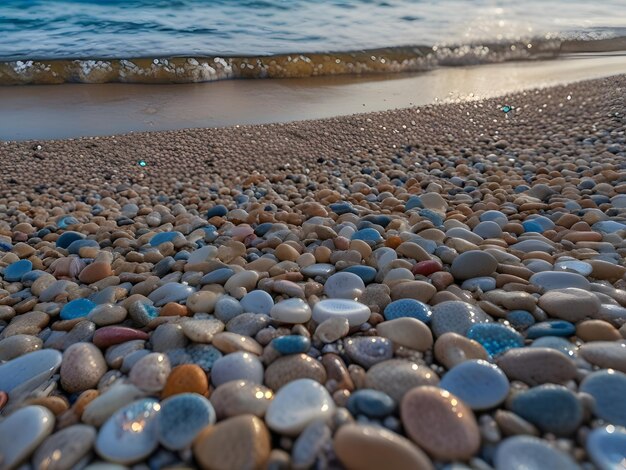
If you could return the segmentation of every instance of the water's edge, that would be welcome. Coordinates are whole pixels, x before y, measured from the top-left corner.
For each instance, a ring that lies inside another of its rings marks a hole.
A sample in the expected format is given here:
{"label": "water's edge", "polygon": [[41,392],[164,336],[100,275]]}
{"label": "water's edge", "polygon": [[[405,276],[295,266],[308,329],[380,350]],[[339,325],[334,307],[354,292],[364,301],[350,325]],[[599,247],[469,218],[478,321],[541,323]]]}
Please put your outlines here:
{"label": "water's edge", "polygon": [[424,46],[411,46],[332,53],[301,53],[248,57],[183,57],[72,59],[17,60],[0,62],[0,85],[10,85],[80,83],[142,83],[147,84],[196,83],[238,78],[302,78],[335,75],[357,75],[379,73],[418,72],[432,70],[442,66],[460,66],[490,64],[515,61],[556,59],[574,53],[626,51],[626,36],[609,39],[583,40],[549,39],[540,38],[527,41],[442,47]]}

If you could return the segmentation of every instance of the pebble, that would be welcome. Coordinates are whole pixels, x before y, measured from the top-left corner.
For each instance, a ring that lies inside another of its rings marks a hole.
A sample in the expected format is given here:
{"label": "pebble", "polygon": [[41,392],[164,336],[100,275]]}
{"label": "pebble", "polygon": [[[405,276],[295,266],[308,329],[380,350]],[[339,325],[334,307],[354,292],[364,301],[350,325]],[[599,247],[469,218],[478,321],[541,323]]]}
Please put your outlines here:
{"label": "pebble", "polygon": [[159,443],[166,448],[173,451],[185,449],[191,445],[199,433],[206,427],[216,423],[216,415],[212,405],[207,399],[200,395],[193,393],[183,393],[169,397],[161,402],[161,408],[157,418],[157,432]]}
{"label": "pebble", "polygon": [[575,288],[590,291],[590,282],[583,276],[577,273],[552,271],[543,271],[532,275],[529,280],[531,284],[535,285],[541,288],[545,291],[566,289],[569,288]]}
{"label": "pebble", "polygon": [[33,405],[18,409],[0,422],[0,452],[2,469],[10,470],[19,467],[41,444],[53,431],[55,424],[55,418],[51,411],[41,406]]}
{"label": "pebble", "polygon": [[415,318],[405,317],[395,319],[379,323],[376,327],[377,333],[381,336],[391,340],[394,345],[401,346],[423,352],[430,350],[433,345],[433,339],[431,331],[426,324]]}
{"label": "pebble", "polygon": [[569,337],[575,334],[576,329],[575,325],[568,321],[562,320],[551,320],[553,321],[540,322],[528,328],[526,332],[526,337],[529,339],[535,339],[548,336]]}
{"label": "pebble", "polygon": [[294,354],[281,357],[272,362],[265,370],[264,383],[271,389],[276,391],[287,384],[298,379],[309,379],[321,383],[325,383],[327,376],[325,369],[320,362],[312,357],[305,354]]}
{"label": "pebble", "polygon": [[255,290],[248,293],[242,298],[240,302],[244,312],[249,312],[257,314],[262,314],[269,315],[271,310],[274,305],[274,301],[270,294],[261,290]]}
{"label": "pebble", "polygon": [[533,348],[548,348],[553,349],[562,353],[568,357],[573,358],[577,357],[577,346],[566,339],[561,337],[555,336],[543,336],[533,341],[530,347]]}
{"label": "pebble", "polygon": [[458,397],[467,405],[475,411],[487,410],[495,407],[502,403],[508,395],[510,386],[507,377],[499,367],[484,360],[469,360],[455,366],[442,377],[439,387],[446,390]]}
{"label": "pebble", "polygon": [[542,295],[537,305],[552,317],[561,319],[572,322],[578,322],[586,318],[593,317],[599,312],[601,303],[597,296],[592,293],[582,289],[576,288],[559,289],[551,290]]}
{"label": "pebble", "polygon": [[96,438],[96,431],[93,427],[81,424],[77,424],[61,430],[47,438],[43,442],[37,449],[34,454],[32,460],[33,468],[39,470],[63,470],[77,467],[82,460],[88,455],[92,448]]}
{"label": "pebble", "polygon": [[384,310],[384,316],[386,320],[393,320],[398,318],[407,317],[415,318],[416,319],[427,324],[431,322],[432,312],[431,308],[423,302],[413,299],[400,299],[392,302],[387,305]]}
{"label": "pebble", "polygon": [[433,334],[437,337],[450,332],[456,333],[465,336],[468,330],[475,324],[486,323],[490,321],[489,316],[480,308],[471,304],[461,301],[452,300],[439,303],[432,308],[433,313],[431,322]]}
{"label": "pebble", "polygon": [[605,341],[597,341],[584,344],[579,348],[579,355],[592,364],[605,369],[614,369],[626,373],[626,341],[615,342]]}
{"label": "pebble", "polygon": [[262,385],[244,380],[235,380],[223,384],[215,388],[211,395],[210,400],[213,405],[219,420],[240,415],[251,414],[260,418],[263,418],[274,396],[273,392],[268,388]]}
{"label": "pebble", "polygon": [[70,393],[82,392],[88,389],[95,388],[102,377],[107,371],[107,365],[103,356],[99,349],[94,344],[88,343],[76,343],[65,350],[60,370],[61,384],[64,390]]}
{"label": "pebble", "polygon": [[349,333],[350,325],[348,319],[338,316],[333,316],[319,323],[315,331],[314,337],[319,340],[325,343],[332,343],[345,336]]}
{"label": "pebble", "polygon": [[265,468],[270,457],[271,448],[271,436],[263,421],[252,415],[241,415],[221,421],[215,425],[204,428],[197,437],[193,445],[193,453],[201,469],[206,470],[251,469],[260,469]]}
{"label": "pebble", "polygon": [[315,463],[319,456],[323,454],[324,448],[328,447],[331,441],[331,431],[328,425],[323,420],[319,420],[313,422],[307,426],[294,442],[291,454],[291,464],[294,469],[304,469],[311,468]]}
{"label": "pebble", "polygon": [[80,298],[81,299],[76,299],[69,302],[61,309],[60,316],[61,320],[70,320],[78,318],[86,317],[96,306],[96,304],[88,299]]}
{"label": "pebble", "polygon": [[491,275],[496,270],[498,263],[494,257],[488,253],[483,251],[471,250],[473,251],[466,251],[455,258],[451,266],[451,272],[455,279],[462,280]]}
{"label": "pebble", "polygon": [[505,373],[510,380],[519,380],[529,385],[533,386],[548,383],[563,384],[576,377],[576,367],[573,361],[568,357],[560,352],[553,349],[542,347],[535,348],[520,348],[510,349],[496,359],[496,363]]}
{"label": "pebble", "polygon": [[307,303],[303,300],[298,298],[294,298],[277,302],[272,308],[269,315],[275,320],[283,323],[296,324],[308,322],[311,318],[312,314],[311,309]]}
{"label": "pebble", "polygon": [[333,299],[344,299],[357,300],[363,293],[365,289],[365,285],[362,279],[358,275],[343,271],[331,275],[326,281],[324,285],[324,294]]}
{"label": "pebble", "polygon": [[8,282],[19,282],[22,278],[25,275],[32,270],[33,266],[32,262],[28,260],[20,260],[10,264],[10,265],[5,268],[3,275],[4,280]]}
{"label": "pebble", "polygon": [[432,470],[434,467],[427,455],[407,439],[382,427],[378,426],[355,424],[347,424],[338,429],[334,437],[333,447],[341,463],[349,470],[377,470],[383,468],[391,468],[399,470]]}
{"label": "pebble", "polygon": [[393,355],[393,346],[391,341],[387,338],[381,337],[367,336],[369,337],[354,337],[349,339],[344,342],[344,346],[347,354],[352,361],[366,368],[370,368],[374,365],[386,360],[391,359]]}
{"label": "pebble", "polygon": [[281,354],[285,355],[292,354],[305,353],[311,348],[311,341],[308,337],[297,335],[286,335],[288,336],[283,336],[273,339],[271,343],[272,348]]}
{"label": "pebble", "polygon": [[369,307],[353,300],[341,299],[326,299],[318,302],[313,306],[312,318],[316,323],[320,324],[327,320],[334,318],[339,318],[346,319],[351,327],[360,325],[364,323],[369,319],[371,312]]}
{"label": "pebble", "polygon": [[150,353],[142,358],[134,364],[129,373],[129,380],[140,389],[148,393],[154,393],[162,391],[170,374],[171,370],[170,362],[167,356],[161,353]]}
{"label": "pebble", "polygon": [[346,407],[353,416],[364,415],[370,418],[383,418],[393,413],[396,407],[395,401],[385,393],[371,389],[361,389],[352,393],[348,399]]}
{"label": "pebble", "polygon": [[595,429],[589,433],[586,442],[586,450],[591,460],[599,470],[609,470],[618,469],[624,466],[624,456],[626,456],[626,431],[609,425],[605,427]]}
{"label": "pebble", "polygon": [[440,336],[435,343],[434,350],[435,358],[446,367],[450,369],[455,366],[468,360],[477,359],[489,359],[489,355],[481,344],[456,333],[450,332]]}
{"label": "pebble", "polygon": [[621,426],[626,426],[626,403],[623,398],[626,391],[626,374],[617,371],[609,370],[600,370],[587,375],[580,385],[580,392],[588,394],[594,399],[592,409],[595,416],[610,423]]}
{"label": "pebble", "polygon": [[424,386],[415,388],[407,393],[402,400],[400,408],[401,419],[407,434],[419,447],[423,449],[435,459],[446,461],[467,460],[477,451],[480,445],[480,432],[475,418],[472,411],[460,400],[448,391],[430,386]]}
{"label": "pebble", "polygon": [[97,427],[99,427],[118,410],[126,406],[139,399],[144,397],[145,393],[132,384],[120,382],[116,382],[103,393],[96,397],[85,406],[81,418],[84,423]]}
{"label": "pebble", "polygon": [[432,385],[435,386],[439,384],[439,378],[435,372],[425,365],[402,359],[392,359],[378,363],[371,367],[367,372],[365,379],[365,387],[381,391],[390,396],[396,403],[400,403],[404,395],[410,390],[416,387]]}
{"label": "pebble", "polygon": [[183,364],[177,366],[172,369],[161,392],[161,397],[166,398],[175,395],[185,393],[194,393],[205,396],[208,395],[208,391],[209,387],[207,375],[202,368],[194,364]]}
{"label": "pebble", "polygon": [[219,320],[210,319],[204,320],[197,320],[196,319],[188,321],[182,323],[181,327],[184,334],[190,340],[197,343],[211,343],[215,335],[222,332],[225,326],[223,322]]}
{"label": "pebble", "polygon": [[512,348],[518,348],[524,346],[524,339],[520,334],[510,327],[497,323],[489,323],[485,324],[475,324],[467,331],[466,336],[470,339],[474,340],[481,344],[490,355],[494,357]]}
{"label": "pebble", "polygon": [[211,383],[216,387],[232,380],[245,380],[254,383],[260,384],[263,382],[264,370],[262,363],[256,356],[247,352],[238,351],[226,355],[216,360],[211,370]]}
{"label": "pebble", "polygon": [[295,436],[302,432],[313,420],[330,420],[335,410],[335,406],[331,396],[323,386],[314,380],[304,378],[291,381],[277,392],[266,413],[265,420],[270,429],[282,435]]}
{"label": "pebble", "polygon": [[140,399],[116,411],[104,424],[100,429],[95,444],[95,449],[100,456],[106,460],[116,463],[126,465],[141,461],[150,455],[158,447],[158,417],[161,407],[158,401],[153,399]]}
{"label": "pebble", "polygon": [[536,426],[542,431],[564,436],[570,435],[577,430],[583,419],[583,407],[575,394],[566,388],[559,385],[548,384],[535,387],[516,394],[510,399],[510,410]]}
{"label": "pebble", "polygon": [[40,338],[30,335],[18,334],[0,340],[0,361],[7,361],[34,351],[40,350],[43,346],[43,342]]}
{"label": "pebble", "polygon": [[547,468],[563,470],[580,470],[580,467],[570,456],[550,445],[544,440],[530,436],[514,436],[505,440],[497,447],[494,458],[495,470],[523,469],[534,470],[542,470]]}

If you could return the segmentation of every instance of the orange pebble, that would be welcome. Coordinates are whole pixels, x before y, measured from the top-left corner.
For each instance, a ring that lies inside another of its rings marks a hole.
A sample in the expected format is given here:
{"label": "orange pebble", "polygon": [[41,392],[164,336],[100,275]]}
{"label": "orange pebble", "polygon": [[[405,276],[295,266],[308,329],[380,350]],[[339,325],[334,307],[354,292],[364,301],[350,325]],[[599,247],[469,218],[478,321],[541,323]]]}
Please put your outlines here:
{"label": "orange pebble", "polygon": [[178,304],[179,303],[170,302],[165,305],[160,311],[160,316],[188,316],[189,312],[188,308],[184,305]]}
{"label": "orange pebble", "polygon": [[208,387],[209,387],[207,374],[198,366],[194,364],[184,364],[174,368],[168,378],[162,393],[162,398],[166,398],[173,395],[184,393],[197,393],[204,396],[208,396]]}
{"label": "orange pebble", "polygon": [[395,249],[402,243],[402,239],[398,236],[391,236],[386,240],[385,245],[394,249]]}
{"label": "orange pebble", "polygon": [[99,392],[94,389],[89,389],[81,393],[75,402],[72,407],[73,412],[79,417],[81,417],[84,410],[89,403],[99,396]]}

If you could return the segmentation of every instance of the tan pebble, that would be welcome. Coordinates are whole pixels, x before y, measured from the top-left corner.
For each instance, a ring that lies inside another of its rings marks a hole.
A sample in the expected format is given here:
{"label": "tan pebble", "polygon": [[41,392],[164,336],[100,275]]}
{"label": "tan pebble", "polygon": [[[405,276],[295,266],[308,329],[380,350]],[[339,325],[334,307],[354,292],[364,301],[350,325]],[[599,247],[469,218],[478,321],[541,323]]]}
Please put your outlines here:
{"label": "tan pebble", "polygon": [[69,409],[69,402],[65,398],[58,396],[49,396],[43,397],[29,399],[25,401],[25,404],[30,405],[39,405],[49,409],[56,417],[63,413]]}
{"label": "tan pebble", "polygon": [[327,247],[323,246],[319,246],[315,248],[314,253],[315,258],[318,263],[328,263],[330,260],[331,250]]}
{"label": "tan pebble", "polygon": [[16,244],[15,245],[12,251],[20,258],[22,259],[27,258],[34,254],[36,251],[36,249],[26,243],[20,242]]}
{"label": "tan pebble", "polygon": [[354,250],[360,253],[362,259],[367,259],[371,256],[372,252],[372,248],[363,240],[350,240],[350,250]]}
{"label": "tan pebble", "polygon": [[3,321],[8,322],[14,317],[16,313],[14,309],[11,306],[7,305],[0,305],[0,320]]}
{"label": "tan pebble", "polygon": [[129,380],[140,389],[148,393],[154,393],[162,391],[171,372],[171,367],[170,362],[167,356],[161,353],[150,353],[142,358],[134,364],[129,373]]}
{"label": "tan pebble", "polygon": [[431,259],[430,255],[419,245],[413,242],[405,242],[396,247],[396,252],[400,255],[413,259],[417,261],[426,261]]}
{"label": "tan pebble", "polygon": [[[412,388],[425,385],[432,385],[436,386],[439,382],[439,378],[435,372],[427,366],[416,363],[412,361],[401,359],[391,359],[377,364],[369,368],[366,375],[365,386],[368,388],[372,388],[386,393],[398,402]],[[360,388],[357,383],[357,388]]]}
{"label": "tan pebble", "polygon": [[244,380],[234,380],[225,383],[217,387],[211,395],[210,400],[215,409],[218,421],[219,420],[245,414],[251,414],[260,418],[264,416],[274,395],[272,391],[267,387]]}
{"label": "tan pebble", "polygon": [[224,329],[224,323],[216,319],[198,320],[193,319],[182,323],[182,330],[186,337],[192,341],[198,343],[210,343],[213,339],[214,335],[223,331]]}
{"label": "tan pebble", "polygon": [[497,410],[495,413],[494,418],[499,428],[505,436],[522,435],[526,435],[539,436],[540,433],[536,427],[516,414],[505,410]]}
{"label": "tan pebble", "polygon": [[89,314],[87,318],[98,326],[104,326],[117,324],[122,322],[126,319],[128,312],[123,306],[110,304],[99,304]]}
{"label": "tan pebble", "polygon": [[107,371],[107,365],[101,352],[96,346],[90,343],[75,343],[65,350],[60,370],[61,385],[65,391],[72,393],[81,392],[89,389],[96,388],[100,379]]}
{"label": "tan pebble", "polygon": [[281,261],[296,261],[299,255],[298,251],[293,247],[285,243],[281,243],[275,250],[274,255]]}
{"label": "tan pebble", "polygon": [[258,356],[263,353],[263,348],[257,341],[250,337],[228,332],[221,332],[214,335],[212,339],[212,344],[223,353],[227,354],[239,351],[249,352]]}
{"label": "tan pebble", "polygon": [[30,352],[35,351],[42,348],[43,342],[41,339],[35,336],[19,334],[0,340],[0,361],[7,361]]}
{"label": "tan pebble", "polygon": [[186,305],[182,305],[174,302],[170,302],[162,307],[159,313],[160,316],[187,316],[191,313],[189,309]]}
{"label": "tan pebble", "polygon": [[349,331],[349,323],[347,319],[340,317],[334,317],[323,321],[315,330],[314,337],[325,343],[332,343],[347,335]]}
{"label": "tan pebble", "polygon": [[164,387],[161,393],[161,398],[163,399],[173,395],[184,393],[196,393],[204,396],[208,396],[209,384],[207,375],[198,365],[192,364],[184,364],[173,368],[167,379]]}
{"label": "tan pebble", "polygon": [[271,438],[268,430],[263,421],[253,415],[242,415],[219,422],[213,426],[206,427],[195,440],[193,447],[193,453],[200,467],[205,470],[260,470],[264,469],[269,458],[271,450]]}
{"label": "tan pebble", "polygon": [[193,293],[187,298],[186,305],[187,309],[194,313],[212,313],[219,297],[219,295],[213,292],[204,290]]}
{"label": "tan pebble", "polygon": [[91,284],[95,282],[99,281],[112,275],[113,273],[110,263],[98,262],[94,262],[83,269],[80,273],[78,277],[80,281],[87,284]]}
{"label": "tan pebble", "polygon": [[622,341],[618,342],[612,341],[597,341],[584,344],[579,348],[579,355],[592,364],[605,369],[614,369],[626,373],[626,342]]}
{"label": "tan pebble", "polygon": [[266,258],[262,257],[247,264],[246,266],[246,270],[253,270],[262,273],[268,272],[273,266],[277,264],[276,260],[270,258]]}
{"label": "tan pebble", "polygon": [[378,334],[389,339],[396,345],[405,347],[423,352],[429,350],[433,344],[433,336],[428,326],[419,320],[414,318],[405,317],[379,323],[376,327]]}
{"label": "tan pebble", "polygon": [[434,468],[429,458],[417,447],[407,439],[382,427],[358,424],[348,424],[341,427],[334,436],[333,447],[338,458],[347,470],[378,470],[384,468],[390,468],[396,470],[429,470]]}
{"label": "tan pebble", "polygon": [[591,264],[593,269],[591,277],[602,280],[606,280],[613,282],[623,278],[626,274],[626,267],[615,264],[601,260],[588,260],[589,264]]}
{"label": "tan pebble", "polygon": [[551,316],[557,318],[569,321],[575,323],[589,317],[592,317],[599,312],[601,304],[600,300],[591,292],[577,288],[564,288],[566,289],[551,290],[542,295],[539,300],[538,306]]}
{"label": "tan pebble", "polygon": [[563,384],[576,377],[577,370],[574,362],[561,352],[553,349],[536,347],[538,348],[520,348],[510,349],[496,359],[496,363],[505,373],[510,380],[519,380],[527,384],[532,386],[549,383]]}
{"label": "tan pebble", "polygon": [[423,281],[407,281],[394,285],[391,289],[391,296],[392,300],[409,298],[421,301],[427,303],[435,294],[437,290],[433,285]]}
{"label": "tan pebble", "polygon": [[30,312],[24,313],[13,318],[7,327],[1,333],[0,337],[6,338],[17,334],[36,335],[49,323],[50,317],[46,313],[38,311],[32,311]]}
{"label": "tan pebble", "polygon": [[77,416],[80,419],[85,409],[91,401],[95,400],[99,395],[98,391],[94,389],[89,389],[82,392],[72,406],[72,410]]}
{"label": "tan pebble", "polygon": [[623,339],[619,332],[614,326],[607,322],[602,320],[586,320],[576,325],[576,335],[582,340],[586,342],[593,341],[615,341]]}
{"label": "tan pebble", "polygon": [[230,277],[224,286],[225,291],[234,297],[241,298],[247,292],[254,290],[258,281],[260,275],[255,271],[244,271],[237,273]]}
{"label": "tan pebble", "polygon": [[325,383],[327,376],[325,369],[320,362],[308,355],[301,353],[280,357],[269,365],[265,371],[264,383],[271,389],[275,391],[288,383],[298,379],[308,378],[316,381],[320,383]]}
{"label": "tan pebble", "polygon": [[311,253],[302,253],[296,260],[297,264],[301,267],[306,267],[316,263],[315,256]]}
{"label": "tan pebble", "polygon": [[409,437],[428,453],[436,459],[448,461],[455,460],[468,460],[477,452],[480,446],[480,432],[472,410],[465,405],[462,401],[448,391],[429,386],[415,388],[407,393],[402,400],[400,407],[400,414],[405,430]]}
{"label": "tan pebble", "polygon": [[488,360],[489,357],[487,352],[481,344],[475,341],[453,332],[448,332],[439,337],[435,342],[434,353],[436,360],[447,368],[450,369],[456,365],[468,360],[477,359]]}
{"label": "tan pebble", "polygon": [[330,381],[334,381],[335,389],[352,391],[355,387],[354,383],[347,368],[345,363],[341,357],[332,353],[327,353],[322,356],[322,364],[324,367],[327,374],[327,388]]}
{"label": "tan pebble", "polygon": [[454,282],[454,277],[448,272],[444,271],[440,271],[434,273],[429,276],[433,285],[439,291],[443,290],[449,286]]}

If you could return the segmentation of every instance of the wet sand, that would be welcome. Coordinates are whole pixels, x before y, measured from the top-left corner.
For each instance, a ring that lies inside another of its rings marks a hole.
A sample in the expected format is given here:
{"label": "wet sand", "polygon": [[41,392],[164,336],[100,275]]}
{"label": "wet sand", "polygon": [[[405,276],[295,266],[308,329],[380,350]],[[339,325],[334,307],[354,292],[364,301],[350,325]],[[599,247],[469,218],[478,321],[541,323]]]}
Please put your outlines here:
{"label": "wet sand", "polygon": [[570,55],[558,60],[509,63],[468,67],[444,67],[428,73],[383,75],[321,77],[304,79],[238,80],[186,85],[131,85],[125,84],[0,87],[0,139],[9,140],[70,138],[84,136],[111,135],[136,131],[149,131],[254,124],[325,118],[364,112],[380,111],[446,101],[474,99],[506,95],[524,89],[568,83],[626,72],[624,55],[618,52],[614,55]]}

